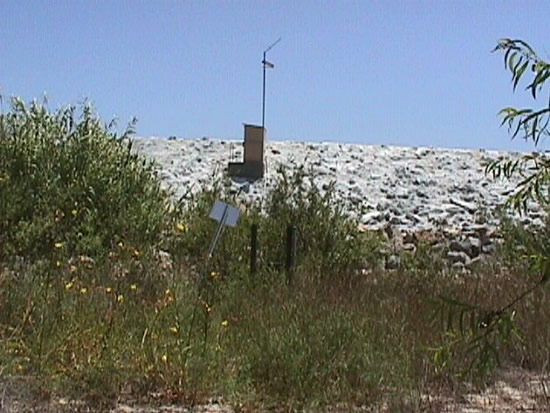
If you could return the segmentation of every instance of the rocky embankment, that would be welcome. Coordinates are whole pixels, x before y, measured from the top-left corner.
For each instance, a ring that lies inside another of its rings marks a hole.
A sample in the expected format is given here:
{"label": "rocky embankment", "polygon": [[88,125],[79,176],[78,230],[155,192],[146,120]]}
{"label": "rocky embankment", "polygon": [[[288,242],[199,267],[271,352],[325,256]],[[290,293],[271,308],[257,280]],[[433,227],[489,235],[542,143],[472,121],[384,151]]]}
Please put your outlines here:
{"label": "rocky embankment", "polygon": [[[418,239],[437,238],[448,243],[449,259],[459,266],[469,266],[483,255],[492,253],[502,207],[508,196],[513,193],[517,180],[497,180],[485,174],[485,165],[501,157],[518,158],[521,154],[495,151],[330,143],[268,142],[265,149],[266,175],[263,179],[253,182],[233,180],[231,190],[246,202],[258,200],[274,185],[279,167],[283,165],[289,173],[303,167],[310,170],[320,188],[326,189],[330,182],[335,182],[336,196],[346,203],[349,214],[358,219],[363,229],[382,230],[388,235],[396,249],[414,249]],[[178,197],[195,191],[224,176],[228,161],[242,161],[242,142],[212,139],[135,138],[135,148],[154,160],[159,164],[164,182],[173,189]],[[513,219],[542,226],[545,214],[538,204],[533,203],[528,206],[528,214],[522,217],[512,214]]]}

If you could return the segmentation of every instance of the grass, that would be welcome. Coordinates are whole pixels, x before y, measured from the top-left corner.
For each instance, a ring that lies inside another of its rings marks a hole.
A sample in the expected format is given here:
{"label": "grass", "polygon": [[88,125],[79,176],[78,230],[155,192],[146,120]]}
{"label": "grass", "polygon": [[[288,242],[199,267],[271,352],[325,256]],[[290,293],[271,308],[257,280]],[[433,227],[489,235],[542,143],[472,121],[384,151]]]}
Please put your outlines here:
{"label": "grass", "polygon": [[[110,406],[122,397],[147,401],[198,403],[215,395],[244,410],[279,409],[290,411],[331,406],[387,405],[393,411],[425,409],[421,393],[459,391],[465,382],[489,380],[498,365],[549,371],[550,311],[547,285],[514,306],[513,318],[484,331],[481,316],[503,306],[541,277],[513,252],[522,245],[530,251],[545,251],[547,237],[510,225],[504,229],[505,243],[494,259],[482,264],[470,277],[454,272],[439,252],[420,244],[415,253],[403,253],[399,271],[383,271],[379,264],[389,248],[377,233],[360,232],[355,222],[348,218],[330,188],[322,192],[306,169],[291,177],[281,170],[279,183],[262,205],[249,205],[236,228],[227,229],[207,268],[205,254],[216,225],[206,214],[217,197],[234,202],[219,182],[186,202],[173,203],[168,192],[162,190],[154,166],[132,152],[127,136],[117,137],[85,107],[78,118],[75,107],[52,113],[37,103],[28,107],[16,100],[12,111],[0,117],[0,382],[21,377],[35,384],[42,395],[84,399],[97,408]],[[289,222],[299,227],[298,260],[294,281],[288,285],[284,271],[284,231]],[[261,252],[257,274],[248,273],[250,225],[259,225]],[[481,335],[484,346],[472,347],[472,340]]]}

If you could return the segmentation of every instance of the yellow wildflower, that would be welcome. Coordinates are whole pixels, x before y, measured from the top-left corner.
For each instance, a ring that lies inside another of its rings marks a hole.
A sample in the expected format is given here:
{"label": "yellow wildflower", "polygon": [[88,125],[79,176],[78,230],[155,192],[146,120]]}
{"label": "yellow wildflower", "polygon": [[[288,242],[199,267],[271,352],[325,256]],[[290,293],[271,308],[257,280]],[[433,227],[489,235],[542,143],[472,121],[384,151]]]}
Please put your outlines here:
{"label": "yellow wildflower", "polygon": [[177,223],[177,228],[180,232],[184,232],[185,230],[186,229],[184,224],[180,222],[181,223]]}
{"label": "yellow wildflower", "polygon": [[173,326],[175,327],[170,327],[170,329],[169,329],[171,333],[176,334],[178,333],[178,331],[177,327]]}
{"label": "yellow wildflower", "polygon": [[112,288],[110,287],[106,287],[105,290],[106,293],[110,293],[112,292]]}
{"label": "yellow wildflower", "polygon": [[62,264],[61,261],[57,260],[56,263],[56,267],[59,268],[63,265]]}
{"label": "yellow wildflower", "polygon": [[117,245],[118,245],[119,248],[124,248],[124,243],[121,241],[119,241]]}
{"label": "yellow wildflower", "polygon": [[124,300],[124,296],[121,294],[120,293],[117,297],[117,301],[120,303],[122,303]]}
{"label": "yellow wildflower", "polygon": [[68,282],[65,286],[66,291],[67,290],[69,290],[73,287],[74,283],[72,282]]}
{"label": "yellow wildflower", "polygon": [[140,251],[138,249],[134,248],[132,252],[133,252],[133,255],[137,258],[141,255]]}
{"label": "yellow wildflower", "polygon": [[87,292],[88,291],[86,287],[82,287],[80,291],[81,294],[85,295]]}
{"label": "yellow wildflower", "polygon": [[218,272],[212,271],[210,275],[212,279],[216,280],[220,278],[220,273]]}
{"label": "yellow wildflower", "polygon": [[161,358],[161,360],[165,363],[167,363],[168,359],[167,355],[165,354],[163,354]]}
{"label": "yellow wildflower", "polygon": [[223,327],[228,327],[229,325],[229,324],[228,320],[224,320],[224,322],[223,320],[221,324],[222,326]]}
{"label": "yellow wildflower", "polygon": [[74,217],[76,217],[78,213],[79,212],[75,209],[74,208],[71,212]]}
{"label": "yellow wildflower", "polygon": [[63,243],[61,242],[56,242],[55,244],[55,248],[58,249],[64,248],[63,247]]}
{"label": "yellow wildflower", "polygon": [[136,284],[132,284],[130,287],[130,288],[132,291],[136,291],[137,290],[137,286]]}

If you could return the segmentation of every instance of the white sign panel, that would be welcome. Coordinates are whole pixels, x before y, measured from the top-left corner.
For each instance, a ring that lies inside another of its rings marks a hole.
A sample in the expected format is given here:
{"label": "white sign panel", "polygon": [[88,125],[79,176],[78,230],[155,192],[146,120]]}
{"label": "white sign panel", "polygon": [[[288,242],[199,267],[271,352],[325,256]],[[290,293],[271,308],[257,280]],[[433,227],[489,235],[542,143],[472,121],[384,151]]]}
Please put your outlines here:
{"label": "white sign panel", "polygon": [[214,205],[210,213],[209,217],[219,222],[224,225],[235,227],[237,224],[240,214],[239,209],[235,207],[221,201],[217,200]]}

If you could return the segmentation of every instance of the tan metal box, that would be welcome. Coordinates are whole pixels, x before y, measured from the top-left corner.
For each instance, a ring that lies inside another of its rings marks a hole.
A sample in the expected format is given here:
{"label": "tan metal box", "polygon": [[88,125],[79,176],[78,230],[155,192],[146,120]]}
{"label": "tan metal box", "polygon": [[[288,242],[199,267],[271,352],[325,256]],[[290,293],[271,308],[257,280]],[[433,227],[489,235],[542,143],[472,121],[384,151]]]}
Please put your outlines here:
{"label": "tan metal box", "polygon": [[244,139],[244,163],[253,162],[263,162],[264,144],[265,134],[265,130],[259,126],[253,125],[249,125],[245,124]]}

